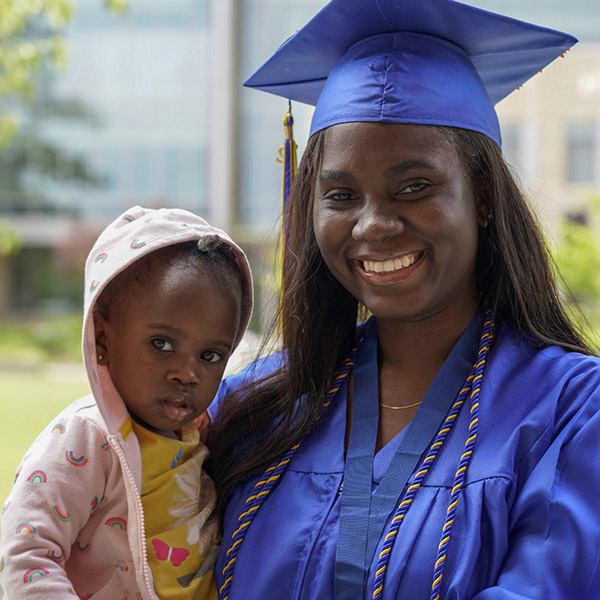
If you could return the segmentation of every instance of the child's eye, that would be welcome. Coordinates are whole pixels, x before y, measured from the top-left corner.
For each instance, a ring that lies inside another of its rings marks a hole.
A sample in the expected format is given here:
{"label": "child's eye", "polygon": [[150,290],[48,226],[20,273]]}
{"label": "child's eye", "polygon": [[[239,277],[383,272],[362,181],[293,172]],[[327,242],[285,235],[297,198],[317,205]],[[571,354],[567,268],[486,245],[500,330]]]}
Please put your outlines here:
{"label": "child's eye", "polygon": [[171,352],[174,350],[173,346],[170,341],[163,338],[155,338],[151,340],[152,346],[158,350],[166,352]]}
{"label": "child's eye", "polygon": [[222,356],[218,353],[213,351],[206,351],[201,354],[201,358],[206,361],[209,362],[213,363],[222,360]]}

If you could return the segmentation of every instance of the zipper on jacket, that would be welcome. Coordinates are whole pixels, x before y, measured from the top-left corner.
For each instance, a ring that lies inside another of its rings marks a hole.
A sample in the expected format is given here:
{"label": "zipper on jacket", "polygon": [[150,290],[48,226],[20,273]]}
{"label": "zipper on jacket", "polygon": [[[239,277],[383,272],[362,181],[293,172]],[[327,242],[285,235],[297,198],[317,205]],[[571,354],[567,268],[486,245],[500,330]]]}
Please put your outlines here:
{"label": "zipper on jacket", "polygon": [[133,489],[136,490],[135,496],[139,522],[139,532],[140,540],[138,540],[142,549],[142,577],[146,588],[145,592],[149,593],[149,598],[155,600],[159,600],[154,591],[149,585],[150,578],[149,575],[149,568],[145,535],[145,526],[143,506],[140,496],[124,452],[121,446],[119,439],[113,435],[109,435],[107,439],[116,452],[122,467],[124,477],[128,479]]}

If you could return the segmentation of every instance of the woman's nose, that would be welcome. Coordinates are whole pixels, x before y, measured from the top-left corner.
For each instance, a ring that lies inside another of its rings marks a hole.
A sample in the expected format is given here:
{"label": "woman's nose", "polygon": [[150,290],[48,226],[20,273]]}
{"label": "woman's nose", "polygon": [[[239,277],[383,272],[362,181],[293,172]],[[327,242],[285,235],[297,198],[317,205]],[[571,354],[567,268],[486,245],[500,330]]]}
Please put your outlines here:
{"label": "woman's nose", "polygon": [[187,385],[194,385],[198,383],[199,377],[197,367],[197,360],[193,357],[182,357],[178,358],[174,358],[173,363],[171,364],[167,374],[167,379],[172,382]]}
{"label": "woman's nose", "polygon": [[352,234],[353,238],[358,241],[366,241],[372,243],[380,242],[403,232],[405,227],[404,222],[396,212],[386,202],[375,200],[365,202],[358,214],[357,219],[353,227]]}

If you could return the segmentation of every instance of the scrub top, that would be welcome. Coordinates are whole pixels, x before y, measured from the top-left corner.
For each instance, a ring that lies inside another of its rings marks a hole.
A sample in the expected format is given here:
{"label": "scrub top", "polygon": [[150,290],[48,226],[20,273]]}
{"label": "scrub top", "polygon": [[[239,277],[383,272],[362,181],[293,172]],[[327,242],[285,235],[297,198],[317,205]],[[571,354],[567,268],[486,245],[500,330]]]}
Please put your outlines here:
{"label": "scrub top", "polygon": [[[477,440],[456,509],[440,593],[445,600],[600,599],[600,359],[552,347],[541,349],[526,342],[505,326],[501,328],[488,361],[481,389]],[[425,453],[436,432],[421,425],[433,419],[438,427],[468,374],[477,351],[478,323],[472,323],[447,359],[418,410],[413,423],[371,458],[367,514],[340,526],[345,483],[355,458],[344,458],[347,386],[343,386],[306,439],[253,519],[237,555],[228,600],[263,598],[310,600],[353,598],[372,598],[377,560],[384,543],[379,531],[385,532],[404,490],[406,478],[390,471],[403,457]],[[468,437],[469,407],[464,406],[405,516],[390,555],[381,599],[429,599],[435,564],[454,479]],[[215,571],[218,588],[223,584],[225,553],[258,476],[236,487],[225,514],[222,550]],[[225,380],[211,409],[213,414],[226,394],[253,379],[259,378],[279,365],[280,358],[270,357]],[[365,559],[363,588],[357,596],[344,582],[339,555],[355,550]],[[356,357],[355,371],[376,362],[376,323],[369,327],[374,343]],[[353,403],[377,404],[377,396],[365,398],[374,388],[355,386]],[[377,490],[384,488],[394,497],[394,505],[378,525],[376,512],[387,509]]]}

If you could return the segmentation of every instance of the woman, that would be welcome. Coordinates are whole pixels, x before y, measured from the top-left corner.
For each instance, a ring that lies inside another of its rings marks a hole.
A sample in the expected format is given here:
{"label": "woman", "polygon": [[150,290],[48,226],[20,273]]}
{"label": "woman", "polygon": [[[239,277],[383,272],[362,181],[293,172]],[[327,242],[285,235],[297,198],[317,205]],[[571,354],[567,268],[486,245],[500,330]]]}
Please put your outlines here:
{"label": "woman", "polygon": [[[342,599],[563,599],[600,597],[600,511],[596,497],[600,482],[596,448],[600,437],[600,363],[571,324],[561,304],[538,227],[502,159],[495,103],[575,42],[573,38],[446,0],[334,0],[277,52],[249,83],[293,98],[317,101],[311,132],[289,203],[281,312],[283,352],[260,361],[225,384],[214,439],[221,497],[230,499],[224,516],[224,541],[216,572],[221,598]],[[366,309],[374,317],[356,327]]]}

